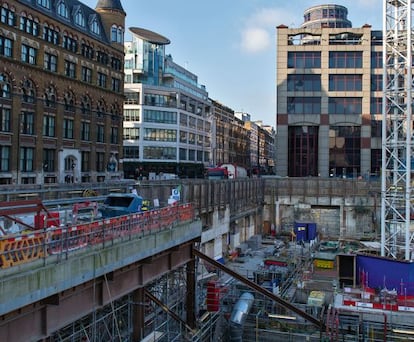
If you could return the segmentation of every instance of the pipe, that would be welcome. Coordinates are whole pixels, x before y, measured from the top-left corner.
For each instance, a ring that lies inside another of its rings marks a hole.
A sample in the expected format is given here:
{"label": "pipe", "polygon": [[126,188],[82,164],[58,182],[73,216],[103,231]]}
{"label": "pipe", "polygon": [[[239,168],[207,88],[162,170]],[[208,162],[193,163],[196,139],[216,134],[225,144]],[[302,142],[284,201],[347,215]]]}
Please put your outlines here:
{"label": "pipe", "polygon": [[249,313],[254,301],[254,296],[248,292],[244,292],[241,296],[235,305],[231,314],[230,319],[230,341],[239,342],[243,341],[242,337],[243,333],[243,326]]}

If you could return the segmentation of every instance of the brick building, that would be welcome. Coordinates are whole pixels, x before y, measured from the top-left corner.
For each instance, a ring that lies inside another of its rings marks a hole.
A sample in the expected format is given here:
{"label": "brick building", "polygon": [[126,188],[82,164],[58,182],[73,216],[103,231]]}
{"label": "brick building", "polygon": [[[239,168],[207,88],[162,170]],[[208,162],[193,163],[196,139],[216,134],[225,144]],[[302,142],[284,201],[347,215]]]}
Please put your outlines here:
{"label": "brick building", "polygon": [[7,0],[1,2],[0,33],[0,184],[31,184],[104,181],[122,176],[121,164],[122,152],[122,129],[124,44],[125,13],[119,0],[98,0],[95,10],[76,0]]}

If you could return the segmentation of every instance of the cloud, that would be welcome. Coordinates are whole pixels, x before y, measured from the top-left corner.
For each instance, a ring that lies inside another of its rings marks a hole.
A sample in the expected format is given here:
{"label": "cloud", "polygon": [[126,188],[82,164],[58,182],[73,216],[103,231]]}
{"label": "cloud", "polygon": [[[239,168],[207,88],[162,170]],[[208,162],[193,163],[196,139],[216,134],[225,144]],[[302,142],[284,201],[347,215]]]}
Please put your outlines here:
{"label": "cloud", "polygon": [[242,38],[241,45],[242,49],[246,51],[251,53],[255,53],[263,51],[267,49],[270,45],[271,40],[269,34],[265,29],[257,27],[250,27],[245,29],[242,33]]}
{"label": "cloud", "polygon": [[241,41],[240,45],[242,50],[248,53],[259,53],[265,51],[269,48],[274,48],[275,27],[288,20],[288,24],[293,20],[294,16],[290,13],[282,9],[276,8],[259,8],[249,17],[246,19],[241,32]]}

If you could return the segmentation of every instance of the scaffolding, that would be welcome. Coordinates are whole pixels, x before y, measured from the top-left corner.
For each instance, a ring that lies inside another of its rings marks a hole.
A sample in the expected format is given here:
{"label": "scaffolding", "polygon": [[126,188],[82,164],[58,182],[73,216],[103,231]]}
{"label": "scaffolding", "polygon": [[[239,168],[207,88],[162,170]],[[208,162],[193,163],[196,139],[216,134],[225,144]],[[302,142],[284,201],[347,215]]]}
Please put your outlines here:
{"label": "scaffolding", "polygon": [[382,142],[381,231],[381,255],[399,259],[411,260],[410,246],[414,236],[410,230],[410,222],[413,211],[412,185],[411,181],[413,162],[412,155],[413,151],[412,118],[412,89],[413,85],[412,72],[412,20],[413,6],[412,1],[402,0],[383,0],[383,103]]}

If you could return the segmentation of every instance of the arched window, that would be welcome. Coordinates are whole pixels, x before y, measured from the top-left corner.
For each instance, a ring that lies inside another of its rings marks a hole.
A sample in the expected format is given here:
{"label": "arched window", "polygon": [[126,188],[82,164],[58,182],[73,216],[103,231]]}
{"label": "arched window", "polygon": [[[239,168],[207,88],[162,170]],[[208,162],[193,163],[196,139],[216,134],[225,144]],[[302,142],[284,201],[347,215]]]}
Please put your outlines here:
{"label": "arched window", "polygon": [[85,27],[85,18],[81,10],[80,9],[76,12],[75,17],[75,24],[76,24],[82,27]]}
{"label": "arched window", "polygon": [[56,88],[52,85],[50,85],[50,86],[46,88],[44,96],[45,102],[45,106],[52,108],[56,108],[56,99],[57,97],[56,92]]}
{"label": "arched window", "polygon": [[90,96],[84,95],[81,100],[81,106],[82,114],[90,114],[91,112],[91,101],[89,97]]}
{"label": "arched window", "polygon": [[97,114],[97,117],[103,117],[106,111],[106,106],[104,101],[103,100],[99,100],[97,104],[96,110]]}
{"label": "arched window", "polygon": [[23,102],[30,103],[34,103],[35,101],[36,96],[34,82],[29,79],[25,79],[24,81],[23,79],[21,86],[22,94],[22,98]]}
{"label": "arched window", "polygon": [[68,9],[66,4],[63,0],[59,2],[57,6],[57,11],[58,15],[62,17],[67,18],[69,17]]}
{"label": "arched window", "polygon": [[117,42],[123,44],[124,36],[124,31],[122,27],[118,27],[117,32]]}
{"label": "arched window", "polygon": [[75,110],[75,98],[72,92],[70,91],[69,91],[65,94],[64,99],[64,107],[66,111],[74,112]]}
{"label": "arched window", "polygon": [[0,73],[0,97],[3,98],[10,99],[11,97],[11,83],[9,78],[6,74],[2,73]]}
{"label": "arched window", "polygon": [[117,33],[118,29],[116,25],[112,25],[111,30],[111,41],[113,42],[117,42]]}
{"label": "arched window", "polygon": [[98,20],[95,18],[94,18],[91,23],[90,28],[93,33],[97,35],[100,35],[100,28]]}

